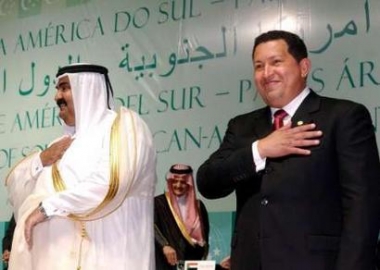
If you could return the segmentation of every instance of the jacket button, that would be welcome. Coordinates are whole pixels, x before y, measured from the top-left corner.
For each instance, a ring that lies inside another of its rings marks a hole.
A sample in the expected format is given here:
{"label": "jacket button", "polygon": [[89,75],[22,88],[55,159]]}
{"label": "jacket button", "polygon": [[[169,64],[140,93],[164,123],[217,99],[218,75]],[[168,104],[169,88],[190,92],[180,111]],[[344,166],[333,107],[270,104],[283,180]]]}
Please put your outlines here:
{"label": "jacket button", "polygon": [[274,169],[270,167],[266,167],[268,168],[265,168],[265,174],[270,174],[273,170]]}
{"label": "jacket button", "polygon": [[268,205],[269,202],[268,199],[265,198],[261,200],[261,205],[265,206]]}

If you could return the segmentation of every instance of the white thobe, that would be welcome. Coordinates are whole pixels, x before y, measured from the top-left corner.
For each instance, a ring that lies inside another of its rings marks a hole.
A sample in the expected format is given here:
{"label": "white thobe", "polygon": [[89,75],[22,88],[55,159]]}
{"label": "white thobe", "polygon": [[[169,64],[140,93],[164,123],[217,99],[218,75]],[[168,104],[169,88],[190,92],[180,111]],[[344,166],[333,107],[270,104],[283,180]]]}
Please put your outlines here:
{"label": "white thobe", "polygon": [[[69,218],[69,214],[82,215],[90,212],[102,202],[109,188],[110,162],[109,146],[110,128],[116,114],[111,115],[102,127],[106,132],[95,131],[92,137],[75,139],[58,166],[67,189],[58,192],[53,188],[52,167],[48,166],[39,171],[35,168],[39,158],[39,153],[35,153],[21,162],[12,170],[7,179],[7,185],[10,196],[10,200],[14,207],[17,224],[15,232],[9,267],[10,270],[65,270],[74,269],[89,270],[129,270],[133,269],[144,270],[155,270],[154,259],[153,206],[154,189],[156,182],[156,157],[151,134],[147,126],[137,114],[122,107],[121,112],[123,129],[120,133],[123,141],[119,162],[121,183],[115,199],[98,214],[91,217],[96,219],[91,221],[80,221]],[[41,200],[51,218],[35,226],[33,230],[33,245],[31,250],[28,249],[24,236],[24,222]],[[82,237],[82,226],[84,226],[87,237]],[[95,141],[97,146],[93,150]]]}

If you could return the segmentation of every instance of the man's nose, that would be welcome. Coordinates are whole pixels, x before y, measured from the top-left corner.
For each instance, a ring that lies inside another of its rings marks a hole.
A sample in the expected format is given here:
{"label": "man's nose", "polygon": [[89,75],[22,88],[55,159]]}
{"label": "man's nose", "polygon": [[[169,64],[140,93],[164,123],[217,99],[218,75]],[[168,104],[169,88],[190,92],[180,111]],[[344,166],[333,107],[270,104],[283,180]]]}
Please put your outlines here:
{"label": "man's nose", "polygon": [[273,69],[270,65],[266,64],[264,68],[264,77],[266,78],[270,77],[273,73]]}
{"label": "man's nose", "polygon": [[55,94],[54,99],[56,101],[61,98],[62,98],[62,96],[61,91],[57,90]]}

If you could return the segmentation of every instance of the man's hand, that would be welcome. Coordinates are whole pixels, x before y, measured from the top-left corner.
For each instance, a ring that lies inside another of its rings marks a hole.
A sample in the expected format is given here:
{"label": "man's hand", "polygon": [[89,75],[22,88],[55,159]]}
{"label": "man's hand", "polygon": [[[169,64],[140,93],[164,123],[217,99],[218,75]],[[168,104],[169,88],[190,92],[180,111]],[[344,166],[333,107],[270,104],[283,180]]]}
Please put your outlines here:
{"label": "man's hand", "polygon": [[29,249],[31,249],[33,244],[33,230],[36,225],[46,220],[47,219],[45,215],[37,208],[28,216],[28,217],[25,222],[24,234],[26,242],[27,242]]}
{"label": "man's hand", "polygon": [[51,165],[60,159],[61,159],[66,150],[68,149],[74,139],[70,137],[65,137],[60,140],[54,143],[49,147],[40,153],[40,158],[43,166],[47,166]]}
{"label": "man's hand", "polygon": [[7,248],[6,251],[5,249],[2,255],[2,259],[4,263],[8,263],[9,261],[10,256],[10,252]]}
{"label": "man's hand", "polygon": [[220,263],[220,266],[225,269],[230,269],[231,267],[230,256],[225,257]]}
{"label": "man's hand", "polygon": [[297,155],[310,155],[311,151],[307,149],[304,149],[304,147],[314,146],[319,144],[320,142],[319,138],[322,136],[322,131],[318,130],[315,130],[316,124],[309,124],[295,127],[291,128],[291,123],[288,124],[279,129],[274,131],[266,137],[258,141],[258,152],[262,158],[274,158],[281,157],[294,154]]}
{"label": "man's hand", "polygon": [[170,265],[176,265],[177,261],[176,251],[170,246],[164,246],[163,248],[163,252],[166,257],[167,260]]}

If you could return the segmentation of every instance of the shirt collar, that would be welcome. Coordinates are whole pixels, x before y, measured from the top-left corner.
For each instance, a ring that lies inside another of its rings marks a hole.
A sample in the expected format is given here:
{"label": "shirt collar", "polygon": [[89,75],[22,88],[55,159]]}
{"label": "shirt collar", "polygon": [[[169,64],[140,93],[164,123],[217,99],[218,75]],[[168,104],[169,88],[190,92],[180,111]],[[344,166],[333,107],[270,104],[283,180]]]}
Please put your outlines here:
{"label": "shirt collar", "polygon": [[[298,108],[303,101],[310,92],[310,90],[308,87],[304,87],[306,88],[301,92],[289,103],[282,108],[284,110],[285,110],[290,117],[291,118],[295,113]],[[274,108],[270,107],[272,115],[273,117],[274,112],[281,108]]]}

